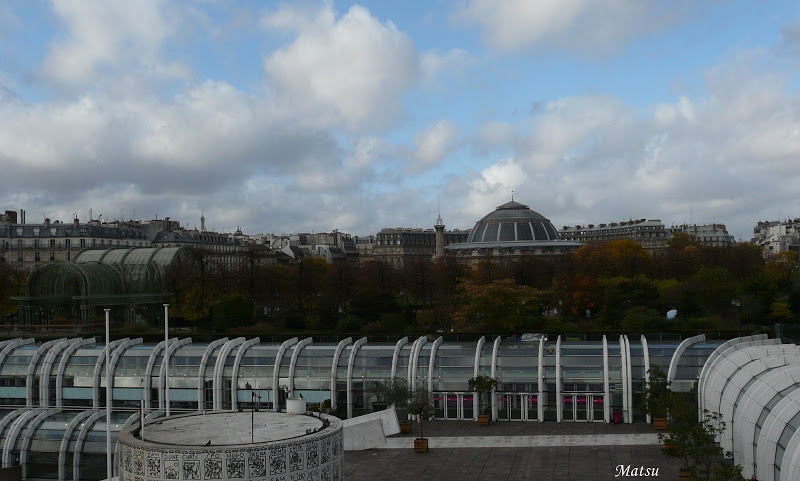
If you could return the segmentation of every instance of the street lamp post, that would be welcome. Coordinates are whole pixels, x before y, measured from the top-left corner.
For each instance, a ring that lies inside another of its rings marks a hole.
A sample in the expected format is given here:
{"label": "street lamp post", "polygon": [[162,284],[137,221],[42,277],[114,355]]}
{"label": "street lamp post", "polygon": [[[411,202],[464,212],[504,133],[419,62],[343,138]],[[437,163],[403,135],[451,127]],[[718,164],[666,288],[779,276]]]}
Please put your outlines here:
{"label": "street lamp post", "polygon": [[111,381],[110,358],[110,309],[105,308],[105,343],[106,357],[105,361],[106,365],[106,453],[107,475],[107,479],[111,480],[112,474],[111,441],[110,429],[111,421]]}
{"label": "street lamp post", "polygon": [[165,343],[164,352],[165,374],[165,394],[166,416],[169,417],[170,415],[169,381],[169,335],[168,310],[169,304],[165,303],[164,305],[165,327]]}
{"label": "street lamp post", "polygon": [[731,304],[734,308],[736,315],[736,324],[737,330],[740,326],[739,313],[740,306],[741,308],[741,303],[739,299],[732,299]]}

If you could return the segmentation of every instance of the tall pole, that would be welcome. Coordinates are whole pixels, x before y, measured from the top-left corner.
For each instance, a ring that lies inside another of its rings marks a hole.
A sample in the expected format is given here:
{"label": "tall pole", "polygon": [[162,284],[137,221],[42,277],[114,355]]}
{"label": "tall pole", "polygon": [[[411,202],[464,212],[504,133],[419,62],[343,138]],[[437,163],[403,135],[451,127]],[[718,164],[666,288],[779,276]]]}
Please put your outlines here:
{"label": "tall pole", "polygon": [[110,358],[110,309],[104,309],[105,313],[105,324],[106,374],[106,453],[107,475],[107,479],[111,481],[112,475],[111,439],[110,431],[111,419],[111,402],[112,394],[111,381]]}
{"label": "tall pole", "polygon": [[169,330],[168,317],[168,310],[169,304],[164,304],[165,328],[165,350],[164,354],[165,372],[165,394],[166,416],[170,416],[169,380],[169,335],[168,328]]}

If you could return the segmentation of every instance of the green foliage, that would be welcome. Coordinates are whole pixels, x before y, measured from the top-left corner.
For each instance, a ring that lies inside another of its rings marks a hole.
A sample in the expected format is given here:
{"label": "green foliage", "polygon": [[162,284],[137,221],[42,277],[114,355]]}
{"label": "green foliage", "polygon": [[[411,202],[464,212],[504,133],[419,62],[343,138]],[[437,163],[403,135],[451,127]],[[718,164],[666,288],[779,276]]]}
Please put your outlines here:
{"label": "green foliage", "polygon": [[376,402],[394,406],[398,409],[407,409],[409,401],[415,393],[410,389],[407,379],[400,377],[392,379],[388,379],[381,381],[375,383],[371,391],[376,397]]}
{"label": "green foliage", "polygon": [[478,325],[481,329],[489,331],[508,331],[516,329],[525,324],[527,320],[539,315],[540,307],[539,292],[531,287],[517,285],[512,279],[494,280],[487,284],[478,284],[468,280],[461,283],[458,288],[458,295],[461,302],[459,310],[454,314],[454,324],[459,327],[464,327],[470,325]]}
{"label": "green foliage", "polygon": [[476,392],[478,408],[480,414],[486,414],[490,406],[489,399],[489,394],[497,387],[499,382],[497,379],[483,375],[479,375],[468,380],[469,386]]}
{"label": "green foliage", "polygon": [[234,327],[238,327],[251,325],[253,320],[253,310],[252,305],[244,295],[240,294],[235,294],[222,299],[214,305],[214,313],[213,317],[214,329],[218,331],[222,331]]}
{"label": "green foliage", "polygon": [[639,332],[664,328],[666,324],[665,316],[660,314],[654,309],[643,306],[636,306],[627,310],[621,321],[620,326],[623,330],[630,332]]}
{"label": "green foliage", "polygon": [[428,388],[420,387],[413,390],[410,397],[407,402],[406,407],[408,413],[412,415],[417,415],[421,416],[423,420],[431,418],[434,414],[434,401],[433,394],[426,389]]}
{"label": "green foliage", "polygon": [[717,437],[723,433],[726,426],[719,413],[713,413],[705,410],[703,419],[698,422],[695,408],[682,393],[672,391],[671,385],[662,369],[655,367],[649,371],[650,377],[643,394],[643,411],[654,417],[664,418],[668,421],[666,434],[659,434],[659,438],[665,445],[664,451],[667,455],[679,458],[682,463],[682,470],[690,471],[695,481],[744,481],[741,475],[741,466],[731,466],[723,458],[732,456],[716,444]]}

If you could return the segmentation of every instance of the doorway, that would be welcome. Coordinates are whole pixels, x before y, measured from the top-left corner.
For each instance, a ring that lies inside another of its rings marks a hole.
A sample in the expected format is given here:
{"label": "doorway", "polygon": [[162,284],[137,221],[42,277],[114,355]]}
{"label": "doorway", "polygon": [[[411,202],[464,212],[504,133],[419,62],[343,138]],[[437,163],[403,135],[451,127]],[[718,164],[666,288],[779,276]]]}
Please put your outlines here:
{"label": "doorway", "polygon": [[579,394],[563,394],[562,419],[566,422],[581,422],[604,421],[604,396],[601,394],[589,394],[581,393]]}
{"label": "doorway", "polygon": [[498,420],[519,421],[532,421],[538,419],[538,394],[534,393],[497,393],[498,416]]}

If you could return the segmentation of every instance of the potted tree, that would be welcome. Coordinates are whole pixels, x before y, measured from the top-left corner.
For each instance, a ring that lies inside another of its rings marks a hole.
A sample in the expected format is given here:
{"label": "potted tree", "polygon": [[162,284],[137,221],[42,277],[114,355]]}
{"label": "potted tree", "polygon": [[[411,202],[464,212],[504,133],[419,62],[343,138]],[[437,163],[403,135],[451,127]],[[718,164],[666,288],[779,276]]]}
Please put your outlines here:
{"label": "potted tree", "polygon": [[405,378],[396,378],[394,379],[388,379],[376,383],[372,391],[376,396],[376,402],[371,403],[375,411],[384,409],[388,406],[394,405],[398,412],[398,416],[401,433],[406,434],[411,433],[411,421],[407,420],[401,420],[406,416],[399,413],[406,413],[408,402],[413,393],[411,391]]}
{"label": "potted tree", "polygon": [[413,394],[409,400],[407,405],[408,413],[416,417],[420,425],[420,436],[414,440],[414,452],[428,452],[428,439],[424,437],[424,420],[433,416],[434,412],[434,402],[433,395],[425,387],[420,387],[413,391]]}
{"label": "potted tree", "polygon": [[489,411],[491,407],[490,397],[489,396],[492,390],[496,388],[498,384],[498,380],[488,376],[480,375],[468,380],[469,386],[475,391],[477,399],[477,404],[479,413],[478,418],[478,425],[489,425],[490,418]]}
{"label": "potted tree", "polygon": [[650,380],[645,387],[644,398],[644,411],[654,417],[663,417],[665,426],[665,433],[659,433],[659,440],[664,443],[664,451],[667,455],[679,458],[681,462],[679,481],[745,481],[741,474],[742,467],[725,462],[725,457],[730,457],[731,453],[725,453],[715,440],[725,429],[725,424],[719,413],[704,411],[703,419],[698,422],[695,408],[682,394],[671,389],[671,384],[661,369],[655,368],[650,370]]}

